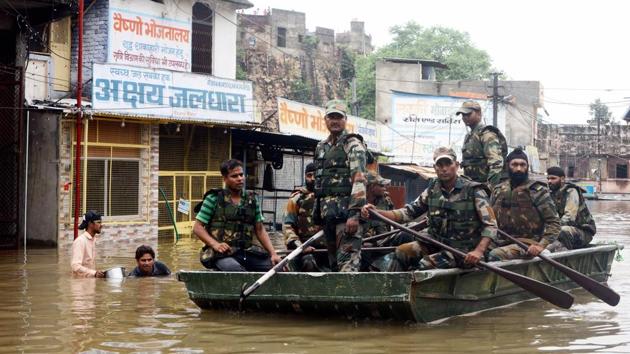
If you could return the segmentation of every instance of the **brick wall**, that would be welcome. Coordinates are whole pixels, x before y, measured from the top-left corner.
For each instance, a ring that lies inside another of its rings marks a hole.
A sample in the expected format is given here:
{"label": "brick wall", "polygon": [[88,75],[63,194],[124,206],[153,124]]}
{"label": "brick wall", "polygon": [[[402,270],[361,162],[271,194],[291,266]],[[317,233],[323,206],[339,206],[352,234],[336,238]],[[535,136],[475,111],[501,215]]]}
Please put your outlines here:
{"label": "brick wall", "polygon": [[[85,84],[92,76],[92,63],[105,63],[107,59],[108,33],[107,31],[109,12],[109,0],[96,0],[95,4],[90,6],[84,14],[83,35],[83,80],[84,84],[83,97],[91,97],[91,83]],[[71,72],[71,85],[76,88],[78,61],[78,28],[75,18],[72,24],[72,40],[71,51],[72,55]]]}

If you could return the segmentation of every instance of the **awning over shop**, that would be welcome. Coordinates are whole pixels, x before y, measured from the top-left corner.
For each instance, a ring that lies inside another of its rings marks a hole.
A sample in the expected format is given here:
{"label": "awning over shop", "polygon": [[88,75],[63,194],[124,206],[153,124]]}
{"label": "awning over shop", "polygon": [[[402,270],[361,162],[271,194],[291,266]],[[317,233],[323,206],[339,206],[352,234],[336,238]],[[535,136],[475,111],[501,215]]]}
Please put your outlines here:
{"label": "awning over shop", "polygon": [[419,166],[415,164],[410,164],[396,163],[394,164],[380,164],[380,167],[385,170],[390,169],[407,173],[412,175],[416,175],[426,180],[432,178],[436,178],[437,176],[433,168],[427,167]]}
{"label": "awning over shop", "polygon": [[255,131],[251,130],[232,129],[232,137],[233,141],[238,141],[247,145],[255,145],[261,148],[276,150],[280,150],[284,153],[288,154],[309,155],[313,154],[318,142],[318,140],[296,135],[289,135],[277,133]]}

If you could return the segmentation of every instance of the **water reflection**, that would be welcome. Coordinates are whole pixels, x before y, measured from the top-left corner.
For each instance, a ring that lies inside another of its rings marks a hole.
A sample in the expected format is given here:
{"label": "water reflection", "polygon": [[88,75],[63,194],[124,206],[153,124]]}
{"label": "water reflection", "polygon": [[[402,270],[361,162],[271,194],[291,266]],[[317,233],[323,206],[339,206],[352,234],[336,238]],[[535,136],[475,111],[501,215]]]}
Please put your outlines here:
{"label": "water reflection", "polygon": [[[422,352],[438,353],[481,352],[528,353],[533,351],[552,352],[630,352],[630,261],[615,262],[609,284],[622,295],[620,304],[613,308],[595,299],[585,291],[575,291],[576,303],[570,310],[561,310],[543,301],[530,301],[508,307],[451,319],[438,324],[404,324],[369,320],[321,319],[304,318],[298,315],[287,315],[202,311],[188,300],[184,286],[173,278],[127,278],[115,283],[100,279],[77,279],[70,276],[69,249],[55,250],[28,250],[28,263],[24,265],[22,253],[4,252],[0,256],[0,352],[66,353],[71,352],[109,353],[128,352],[243,353],[266,352],[353,352],[357,353]],[[630,210],[630,202],[596,202],[589,204],[599,226],[595,242],[616,242],[627,245],[630,222],[625,216]],[[168,240],[152,245],[159,253],[159,258],[173,269],[199,269],[197,252],[200,245],[195,239],[182,238],[176,246]],[[98,244],[99,257],[96,262],[101,269],[121,264],[131,270],[134,265],[133,253],[138,245],[124,244]]]}

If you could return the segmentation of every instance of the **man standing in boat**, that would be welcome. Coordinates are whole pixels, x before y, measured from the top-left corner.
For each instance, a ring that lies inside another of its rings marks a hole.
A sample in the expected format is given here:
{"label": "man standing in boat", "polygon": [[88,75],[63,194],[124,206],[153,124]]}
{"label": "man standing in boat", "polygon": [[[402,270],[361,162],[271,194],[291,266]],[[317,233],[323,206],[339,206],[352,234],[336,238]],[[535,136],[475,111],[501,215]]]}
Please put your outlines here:
{"label": "man standing in boat", "polygon": [[584,247],[590,243],[596,231],[596,227],[595,222],[587,206],[583,194],[584,190],[580,187],[572,183],[565,181],[565,173],[560,167],[554,166],[547,169],[547,178],[549,187],[551,191],[551,197],[555,204],[560,220],[561,229],[558,238],[550,248],[556,251],[567,249],[575,249]]}
{"label": "man standing in boat", "polygon": [[360,263],[363,228],[359,221],[360,210],[366,203],[366,175],[367,152],[361,136],[357,134],[350,134],[345,130],[347,121],[347,106],[343,101],[333,100],[326,103],[325,123],[330,134],[328,138],[319,142],[315,151],[316,174],[315,185],[316,206],[314,212],[314,222],[323,227],[329,254],[329,261],[332,269],[344,272],[352,272],[359,271]]}
{"label": "man standing in boat", "polygon": [[[409,222],[427,212],[428,220],[428,236],[467,253],[463,263],[473,265],[484,259],[484,255],[491,241],[496,240],[497,226],[494,213],[488,201],[488,188],[483,184],[475,182],[464,176],[458,176],[459,163],[453,150],[446,147],[439,147],[433,154],[434,166],[437,176],[414,202],[394,211],[378,211],[382,215],[398,223]],[[404,271],[416,269],[449,268],[463,265],[449,252],[415,241],[398,246],[395,252],[395,258],[391,264],[389,271]],[[369,217],[369,210],[373,205],[369,204],[362,208],[362,216]]]}
{"label": "man standing in boat", "polygon": [[[226,189],[214,189],[207,192],[202,203],[195,207],[196,221],[193,227],[193,231],[206,246],[201,256],[202,264],[208,268],[216,268],[222,271],[266,271],[281,260],[273,247],[263,224],[263,218],[260,207],[254,192],[244,190],[244,175],[242,161],[232,159],[223,162],[220,167]],[[255,236],[267,253],[251,242]]]}
{"label": "man standing in boat", "polygon": [[474,101],[470,100],[464,102],[455,115],[461,115],[463,122],[472,130],[466,135],[462,151],[462,162],[461,164],[464,169],[464,174],[477,182],[486,184],[491,189],[499,183],[504,173],[504,162],[507,151],[507,144],[505,138],[499,129],[493,126],[487,126],[482,123],[482,114],[480,105]]}
{"label": "man standing in boat", "polygon": [[[287,249],[292,250],[298,247],[321,229],[321,227],[313,223],[313,210],[315,203],[314,187],[316,167],[314,163],[309,163],[305,169],[305,186],[298,189],[292,193],[287,203],[284,219],[284,223],[282,228]],[[325,248],[325,241],[320,239],[306,249],[292,261],[291,268],[297,271],[311,272],[318,271],[327,266],[327,255],[312,253],[317,248]]]}
{"label": "man standing in boat", "polygon": [[499,229],[519,239],[530,246],[526,252],[516,244],[511,244],[493,249],[488,256],[490,261],[529,257],[535,257],[556,240],[560,231],[560,224],[557,211],[547,188],[543,182],[531,180],[528,176],[529,165],[527,156],[521,148],[515,148],[507,157],[509,179],[497,185],[492,194],[491,202],[496,215]]}

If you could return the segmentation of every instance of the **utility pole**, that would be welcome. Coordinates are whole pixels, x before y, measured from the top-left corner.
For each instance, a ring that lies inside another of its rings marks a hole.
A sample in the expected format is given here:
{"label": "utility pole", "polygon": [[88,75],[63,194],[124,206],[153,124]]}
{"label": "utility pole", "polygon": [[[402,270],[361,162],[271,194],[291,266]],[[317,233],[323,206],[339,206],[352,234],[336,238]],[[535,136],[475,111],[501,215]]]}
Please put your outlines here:
{"label": "utility pole", "polygon": [[499,87],[498,82],[498,78],[500,74],[501,73],[495,72],[489,74],[492,75],[493,79],[493,86],[492,84],[493,91],[493,95],[491,96],[493,101],[493,126],[498,127],[498,105],[499,99],[504,98],[501,96],[499,96],[498,91]]}
{"label": "utility pole", "polygon": [[352,101],[351,105],[352,107],[352,111],[353,115],[358,116],[359,116],[358,107],[357,97],[356,86],[356,77],[354,77],[351,82],[352,92]]}
{"label": "utility pole", "polygon": [[601,117],[597,116],[597,114],[595,114],[595,118],[597,121],[597,145],[596,149],[598,161],[598,168],[597,166],[598,172],[597,178],[598,184],[598,188],[597,192],[601,194],[601,189],[602,181],[601,183],[602,175],[601,166],[600,145],[600,123]]}

